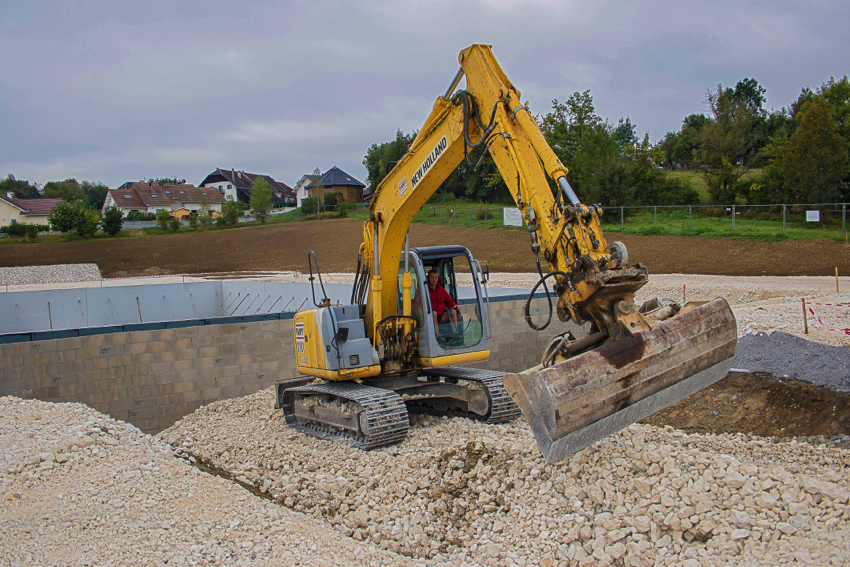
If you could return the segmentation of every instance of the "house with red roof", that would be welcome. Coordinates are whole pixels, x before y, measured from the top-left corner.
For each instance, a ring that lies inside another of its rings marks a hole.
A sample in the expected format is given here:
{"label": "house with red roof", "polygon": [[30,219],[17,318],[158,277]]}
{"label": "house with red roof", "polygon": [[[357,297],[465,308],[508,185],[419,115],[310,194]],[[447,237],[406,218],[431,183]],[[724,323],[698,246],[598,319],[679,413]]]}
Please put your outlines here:
{"label": "house with red roof", "polygon": [[12,193],[10,192],[4,196],[0,195],[0,226],[5,226],[13,224],[47,224],[47,217],[55,206],[63,200],[58,198],[42,199],[19,199],[12,197]]}
{"label": "house with red roof", "polygon": [[201,207],[201,200],[206,199],[209,203],[210,212],[219,213],[226,198],[218,190],[186,184],[172,184],[161,182],[128,182],[115,189],[109,189],[103,208],[112,206],[117,207],[125,216],[132,211],[146,213],[157,213],[164,210],[179,218],[188,217],[190,213],[199,211]]}

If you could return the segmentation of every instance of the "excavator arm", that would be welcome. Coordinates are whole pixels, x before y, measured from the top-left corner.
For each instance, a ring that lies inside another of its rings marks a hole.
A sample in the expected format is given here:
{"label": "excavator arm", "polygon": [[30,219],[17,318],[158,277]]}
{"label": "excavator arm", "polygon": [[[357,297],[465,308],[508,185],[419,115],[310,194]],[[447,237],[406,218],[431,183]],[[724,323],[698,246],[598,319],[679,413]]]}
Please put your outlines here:
{"label": "excavator arm", "polygon": [[[460,70],[445,95],[437,99],[427,120],[408,151],[376,189],[365,228],[353,301],[365,306],[366,332],[376,348],[380,348],[379,325],[393,319],[398,337],[412,332],[410,313],[411,278],[408,272],[402,276],[403,297],[400,314],[395,283],[410,224],[415,214],[457,166],[475,150],[489,151],[528,225],[533,255],[548,268],[538,285],[550,279],[558,299],[557,314],[562,321],[590,322],[589,335],[577,339],[567,332],[554,337],[539,367],[503,377],[506,390],[525,413],[547,462],[553,462],[724,377],[732,363],[737,336],[734,316],[722,298],[705,305],[681,305],[657,302],[638,308],[634,305],[634,293],[647,283],[647,269],[640,264],[630,266],[625,245],[606,242],[600,226],[601,207],[582,203],[567,182],[567,170],[549,146],[515,86],[509,80],[486,45],[474,45],[460,52]],[[454,91],[465,75],[466,89]],[[526,312],[526,319],[533,328],[541,329]],[[410,362],[413,352],[397,354]],[[412,350],[416,342],[406,341]]]}

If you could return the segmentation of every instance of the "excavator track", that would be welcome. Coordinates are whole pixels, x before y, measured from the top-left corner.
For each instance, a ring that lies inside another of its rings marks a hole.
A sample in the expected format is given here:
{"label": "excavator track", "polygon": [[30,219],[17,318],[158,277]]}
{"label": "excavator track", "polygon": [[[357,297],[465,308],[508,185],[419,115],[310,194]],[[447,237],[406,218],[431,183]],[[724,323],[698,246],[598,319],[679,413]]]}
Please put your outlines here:
{"label": "excavator track", "polygon": [[422,374],[427,376],[442,377],[471,381],[480,383],[487,394],[490,401],[491,409],[485,421],[489,423],[504,423],[518,418],[521,414],[521,410],[507,393],[503,383],[504,372],[472,368],[452,367],[428,368],[422,370]]}
{"label": "excavator track", "polygon": [[283,393],[281,406],[287,424],[294,429],[317,438],[342,442],[359,449],[368,450],[402,441],[407,437],[409,422],[407,409],[401,397],[392,391],[350,382],[309,385],[286,389]]}

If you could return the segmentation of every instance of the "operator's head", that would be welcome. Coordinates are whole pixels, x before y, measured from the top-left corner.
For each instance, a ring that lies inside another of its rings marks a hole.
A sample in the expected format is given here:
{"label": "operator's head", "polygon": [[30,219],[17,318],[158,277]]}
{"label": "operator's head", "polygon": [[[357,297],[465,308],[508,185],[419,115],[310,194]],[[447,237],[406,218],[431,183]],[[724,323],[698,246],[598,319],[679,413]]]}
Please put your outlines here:
{"label": "operator's head", "polygon": [[439,279],[439,275],[437,271],[432,269],[427,273],[427,278],[428,284],[431,289],[436,289]]}

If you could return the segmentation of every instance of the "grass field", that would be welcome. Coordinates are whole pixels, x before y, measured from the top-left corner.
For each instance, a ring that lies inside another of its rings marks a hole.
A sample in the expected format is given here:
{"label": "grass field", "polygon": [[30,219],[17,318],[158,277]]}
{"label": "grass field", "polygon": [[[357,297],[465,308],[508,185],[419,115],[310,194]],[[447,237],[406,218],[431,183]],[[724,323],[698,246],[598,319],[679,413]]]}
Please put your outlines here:
{"label": "grass field", "polygon": [[[734,215],[732,207],[712,206],[693,207],[690,214],[687,207],[653,207],[605,208],[602,220],[603,230],[637,235],[723,237],[766,241],[822,239],[844,241],[846,237],[847,214],[842,205],[820,206],[822,222],[806,222],[805,215],[808,207],[789,205],[785,211],[785,228],[783,232],[783,207],[735,206]],[[525,230],[525,228],[503,226],[503,209],[514,205],[443,201],[423,206],[414,217],[413,222],[429,225],[516,230]],[[336,210],[305,215],[299,208],[283,214],[271,216],[263,223],[257,220],[239,223],[234,227],[211,227],[210,231],[253,228],[339,218]],[[98,233],[91,240],[109,240],[116,238],[148,238],[173,234],[171,230],[163,230],[157,227],[125,229],[116,237]],[[349,205],[346,216],[351,219],[365,221],[369,215],[368,205]],[[38,243],[68,242],[68,235],[39,235]],[[0,246],[29,243],[26,238],[8,238],[0,238]],[[200,232],[200,228],[180,227],[177,234]]]}

